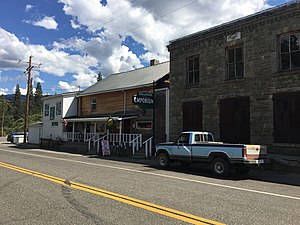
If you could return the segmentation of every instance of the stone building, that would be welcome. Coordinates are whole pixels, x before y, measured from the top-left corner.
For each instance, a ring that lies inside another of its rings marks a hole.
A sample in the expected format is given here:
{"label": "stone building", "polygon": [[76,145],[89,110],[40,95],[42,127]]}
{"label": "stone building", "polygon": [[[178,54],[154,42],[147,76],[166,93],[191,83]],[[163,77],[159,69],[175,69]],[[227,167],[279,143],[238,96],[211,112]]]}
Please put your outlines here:
{"label": "stone building", "polygon": [[224,142],[241,143],[266,144],[271,151],[283,151],[287,153],[293,153],[300,154],[300,50],[299,46],[300,30],[300,3],[295,1],[242,18],[193,34],[171,41],[168,46],[170,57],[170,140],[174,139],[182,130],[204,130],[213,132],[217,139]]}

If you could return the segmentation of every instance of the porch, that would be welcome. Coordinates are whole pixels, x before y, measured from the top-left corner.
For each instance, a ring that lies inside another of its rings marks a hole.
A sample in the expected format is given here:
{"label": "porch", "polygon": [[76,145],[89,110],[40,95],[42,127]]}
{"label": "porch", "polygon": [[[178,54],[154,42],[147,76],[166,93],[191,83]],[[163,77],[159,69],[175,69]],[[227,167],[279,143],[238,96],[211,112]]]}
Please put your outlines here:
{"label": "porch", "polygon": [[153,141],[153,137],[148,138],[144,140],[142,134],[122,133],[111,133],[107,132],[106,134],[94,133],[69,132],[68,132],[63,132],[63,140],[65,141],[76,142],[87,143],[87,154],[94,152],[100,156],[102,149],[102,141],[108,141],[111,152],[117,152],[115,151],[111,151],[117,149],[118,154],[122,154],[122,151],[126,151],[129,148],[132,156],[135,156],[137,153],[143,151],[145,158],[151,157],[152,153]]}

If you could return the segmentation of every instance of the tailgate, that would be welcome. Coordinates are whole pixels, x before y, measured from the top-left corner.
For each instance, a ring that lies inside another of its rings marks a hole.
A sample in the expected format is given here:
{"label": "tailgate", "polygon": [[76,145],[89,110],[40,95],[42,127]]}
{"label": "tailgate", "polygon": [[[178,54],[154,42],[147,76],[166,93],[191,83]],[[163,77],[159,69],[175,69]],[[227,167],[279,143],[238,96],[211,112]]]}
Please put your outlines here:
{"label": "tailgate", "polygon": [[248,159],[246,160],[252,160],[263,159],[267,158],[267,147],[264,145],[245,145],[246,149],[246,152],[244,152],[244,157]]}

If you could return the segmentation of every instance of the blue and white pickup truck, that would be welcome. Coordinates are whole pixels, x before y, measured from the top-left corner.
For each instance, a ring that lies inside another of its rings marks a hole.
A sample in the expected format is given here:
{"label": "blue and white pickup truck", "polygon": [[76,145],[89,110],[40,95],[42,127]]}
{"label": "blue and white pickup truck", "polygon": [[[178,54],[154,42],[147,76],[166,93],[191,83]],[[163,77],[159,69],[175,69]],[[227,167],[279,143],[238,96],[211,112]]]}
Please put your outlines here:
{"label": "blue and white pickup truck", "polygon": [[232,144],[228,144],[220,142],[215,142],[213,135],[208,132],[201,132],[192,131],[188,132],[182,132],[175,142],[161,143],[156,145],[156,156],[157,162],[160,168],[167,168],[173,161],[180,161],[184,166],[194,162],[206,162],[210,163],[212,172],[216,175],[221,176],[226,176],[231,168],[235,169],[236,172],[242,174],[247,173],[251,167],[256,167],[270,162],[267,156],[267,150],[266,146],[262,145]]}

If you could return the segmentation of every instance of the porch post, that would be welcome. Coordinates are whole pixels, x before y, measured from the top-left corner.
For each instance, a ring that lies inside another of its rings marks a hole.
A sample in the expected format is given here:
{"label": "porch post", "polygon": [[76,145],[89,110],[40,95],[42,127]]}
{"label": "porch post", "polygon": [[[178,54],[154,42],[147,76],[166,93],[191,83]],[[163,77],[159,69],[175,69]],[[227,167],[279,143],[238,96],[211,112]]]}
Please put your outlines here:
{"label": "porch post", "polygon": [[122,130],[122,120],[120,120],[119,131],[119,146],[121,144],[121,140]]}
{"label": "porch post", "polygon": [[72,131],[72,142],[74,142],[75,130],[75,122],[73,122]]}
{"label": "porch post", "polygon": [[97,124],[98,123],[94,122],[94,134],[96,134],[96,128]]}
{"label": "porch post", "polygon": [[86,123],[84,123],[84,143],[86,140]]}

